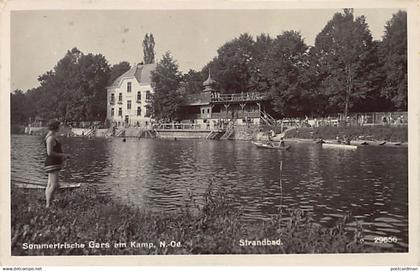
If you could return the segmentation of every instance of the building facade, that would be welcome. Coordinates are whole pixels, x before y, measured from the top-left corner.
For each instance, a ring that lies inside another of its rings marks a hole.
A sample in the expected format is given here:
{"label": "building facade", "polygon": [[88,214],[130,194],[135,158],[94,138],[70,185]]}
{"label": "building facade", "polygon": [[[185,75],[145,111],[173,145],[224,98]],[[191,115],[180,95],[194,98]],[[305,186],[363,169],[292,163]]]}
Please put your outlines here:
{"label": "building facade", "polygon": [[150,113],[147,105],[150,103],[153,92],[153,89],[151,85],[151,73],[156,67],[156,63],[143,65],[143,64],[135,65],[129,70],[116,79],[113,84],[107,87],[107,120],[115,126],[149,127],[151,123]]}
{"label": "building facade", "polygon": [[215,83],[210,74],[208,78],[203,84],[204,90],[200,93],[191,94],[185,97],[185,101],[182,107],[182,122],[191,122],[203,128],[212,129],[216,129],[220,127],[224,127],[229,123],[237,125],[253,124],[258,126],[265,118],[264,114],[268,117],[264,110],[269,102],[269,97],[263,93],[251,92],[228,94],[221,94],[215,87]]}

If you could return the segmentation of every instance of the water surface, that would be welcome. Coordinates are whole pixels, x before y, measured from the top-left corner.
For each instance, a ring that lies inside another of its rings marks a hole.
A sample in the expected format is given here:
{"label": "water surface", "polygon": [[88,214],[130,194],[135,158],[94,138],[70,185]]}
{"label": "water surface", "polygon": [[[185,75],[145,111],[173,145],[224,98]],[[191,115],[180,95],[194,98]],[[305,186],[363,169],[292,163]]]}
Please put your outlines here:
{"label": "water surface", "polygon": [[[243,210],[243,220],[266,220],[278,212],[279,208],[300,208],[314,214],[315,220],[322,224],[330,226],[339,218],[349,212],[363,225],[366,242],[372,242],[375,237],[385,237],[394,236],[398,238],[398,243],[393,245],[406,252],[408,245],[408,149],[403,147],[362,147],[355,151],[347,150],[324,149],[318,145],[301,143],[292,145],[291,152],[257,148],[249,142],[239,141],[127,139],[125,143],[119,138],[100,139],[72,138],[62,138],[64,150],[72,155],[61,174],[65,181],[89,183],[98,186],[101,192],[111,196],[114,200],[158,212],[176,212],[185,206],[190,194],[200,203],[211,181],[216,189],[220,188],[227,192]],[[12,158],[11,175],[13,181],[37,182],[45,183],[47,177],[43,170],[43,162],[45,155],[45,147],[39,137],[12,135]],[[348,230],[354,230],[354,223],[348,225]],[[282,160],[283,170],[280,177],[280,164]]]}

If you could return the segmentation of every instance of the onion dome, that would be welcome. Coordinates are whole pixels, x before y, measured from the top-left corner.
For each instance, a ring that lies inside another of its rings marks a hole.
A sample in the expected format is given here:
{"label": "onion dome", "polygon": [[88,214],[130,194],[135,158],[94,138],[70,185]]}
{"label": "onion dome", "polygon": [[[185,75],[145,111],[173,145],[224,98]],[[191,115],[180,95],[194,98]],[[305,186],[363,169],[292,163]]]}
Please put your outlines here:
{"label": "onion dome", "polygon": [[204,90],[205,91],[213,91],[213,90],[212,86],[217,82],[211,78],[210,69],[209,71],[209,75],[206,81],[203,82]]}

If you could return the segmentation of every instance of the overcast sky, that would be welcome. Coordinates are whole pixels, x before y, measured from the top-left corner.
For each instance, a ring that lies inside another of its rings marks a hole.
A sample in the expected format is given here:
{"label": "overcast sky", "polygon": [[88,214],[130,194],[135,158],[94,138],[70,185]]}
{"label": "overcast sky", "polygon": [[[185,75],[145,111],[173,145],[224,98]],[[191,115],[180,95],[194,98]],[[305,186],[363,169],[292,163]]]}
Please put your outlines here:
{"label": "overcast sky", "polygon": [[[313,45],[315,37],[332,17],[335,12],[342,11],[335,9],[313,9],[309,10],[198,10],[98,11],[12,11],[11,19],[11,90],[20,89],[25,90],[39,86],[38,76],[52,69],[55,65],[71,48],[76,47],[84,53],[103,54],[111,65],[127,60],[131,64],[141,62],[143,58],[142,41],[146,33],[154,33],[156,60],[159,60],[164,52],[170,51],[182,71],[186,72],[190,69],[199,70],[217,54],[217,49],[226,42],[246,32],[254,37],[262,33],[267,33],[274,37],[287,30],[299,30],[308,45]],[[398,9],[354,9],[355,16],[365,15],[374,39],[378,40],[382,39],[385,24]]]}

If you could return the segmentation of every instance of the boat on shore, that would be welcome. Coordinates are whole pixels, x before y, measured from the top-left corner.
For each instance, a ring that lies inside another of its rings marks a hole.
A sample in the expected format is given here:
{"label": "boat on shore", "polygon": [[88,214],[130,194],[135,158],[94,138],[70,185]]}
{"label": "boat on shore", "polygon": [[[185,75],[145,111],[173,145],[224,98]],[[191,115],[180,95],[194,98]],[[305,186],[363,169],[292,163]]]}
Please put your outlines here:
{"label": "boat on shore", "polygon": [[267,142],[263,142],[253,141],[251,142],[259,148],[277,149],[284,150],[288,150],[292,147],[289,145],[285,146],[281,146],[280,143],[281,142],[273,142],[271,141]]}
{"label": "boat on shore", "polygon": [[350,145],[334,143],[323,143],[322,146],[324,148],[335,148],[344,149],[355,150],[359,147],[356,145]]}

